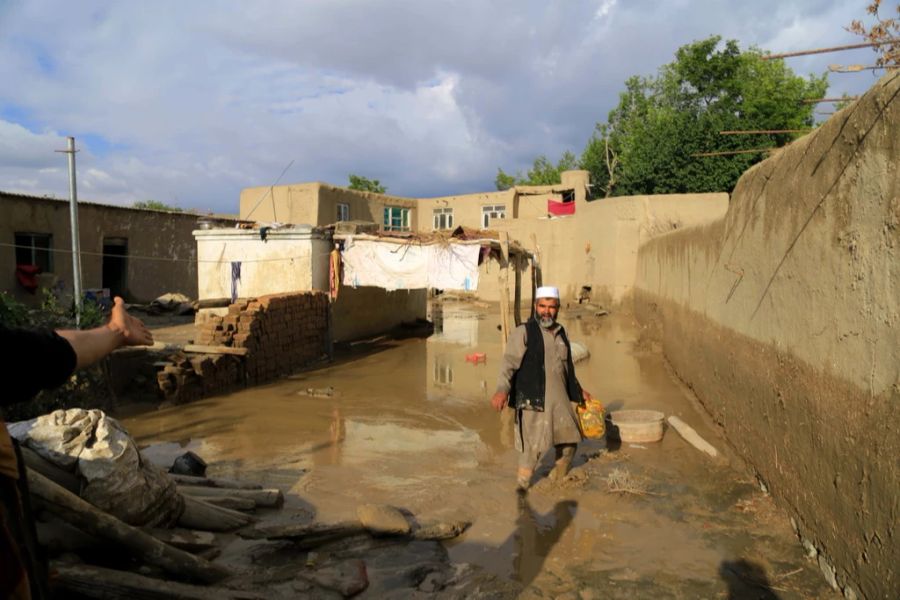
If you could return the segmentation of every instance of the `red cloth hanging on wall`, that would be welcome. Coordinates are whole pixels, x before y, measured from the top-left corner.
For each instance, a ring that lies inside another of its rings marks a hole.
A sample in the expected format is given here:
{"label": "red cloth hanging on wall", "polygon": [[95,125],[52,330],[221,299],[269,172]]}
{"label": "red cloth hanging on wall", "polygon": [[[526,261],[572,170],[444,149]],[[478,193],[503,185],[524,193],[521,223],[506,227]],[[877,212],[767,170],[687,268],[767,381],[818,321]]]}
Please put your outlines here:
{"label": "red cloth hanging on wall", "polygon": [[30,293],[34,293],[38,287],[37,275],[41,272],[41,268],[36,265],[17,264],[15,273],[18,283]]}
{"label": "red cloth hanging on wall", "polygon": [[571,215],[575,214],[575,201],[565,202],[559,202],[548,199],[548,205],[547,210],[549,214],[558,216],[563,215]]}

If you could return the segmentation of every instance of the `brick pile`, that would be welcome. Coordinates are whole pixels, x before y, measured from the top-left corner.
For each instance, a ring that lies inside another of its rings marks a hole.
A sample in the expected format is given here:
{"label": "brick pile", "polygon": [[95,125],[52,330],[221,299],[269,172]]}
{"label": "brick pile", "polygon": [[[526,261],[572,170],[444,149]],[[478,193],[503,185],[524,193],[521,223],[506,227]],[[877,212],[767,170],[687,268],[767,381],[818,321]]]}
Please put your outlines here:
{"label": "brick pile", "polygon": [[173,402],[184,402],[241,387],[265,382],[303,367],[323,357],[327,348],[328,297],[325,293],[310,292],[271,295],[230,305],[225,316],[212,316],[197,328],[196,345],[223,346],[248,349],[247,355],[205,354],[174,357],[158,374],[159,387],[167,399]]}
{"label": "brick pile", "polygon": [[196,354],[173,355],[157,374],[157,384],[166,401],[179,404],[189,402],[204,397],[213,396],[230,391],[243,385],[245,380],[243,364],[240,357],[230,355]]}

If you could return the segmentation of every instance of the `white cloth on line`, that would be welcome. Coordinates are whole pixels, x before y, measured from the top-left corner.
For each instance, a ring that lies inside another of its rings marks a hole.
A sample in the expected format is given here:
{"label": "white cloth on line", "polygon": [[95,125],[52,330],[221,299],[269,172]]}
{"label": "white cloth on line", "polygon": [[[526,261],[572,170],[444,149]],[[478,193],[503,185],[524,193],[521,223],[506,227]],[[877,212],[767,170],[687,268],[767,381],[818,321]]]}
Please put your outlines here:
{"label": "white cloth on line", "polygon": [[353,244],[342,251],[343,271],[343,284],[354,287],[363,286],[381,287],[388,290],[433,288],[445,290],[458,290],[471,291],[477,289],[478,279],[478,258],[481,246],[475,245],[436,244],[424,246],[409,244],[386,243],[369,240],[354,240]]}

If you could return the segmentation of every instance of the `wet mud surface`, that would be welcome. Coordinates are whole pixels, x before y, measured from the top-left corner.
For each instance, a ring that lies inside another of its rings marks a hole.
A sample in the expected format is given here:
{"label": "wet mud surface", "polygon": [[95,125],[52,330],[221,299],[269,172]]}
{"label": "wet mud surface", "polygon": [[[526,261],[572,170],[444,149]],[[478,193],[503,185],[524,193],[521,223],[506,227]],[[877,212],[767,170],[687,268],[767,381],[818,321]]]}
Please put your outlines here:
{"label": "wet mud surface", "polygon": [[[434,335],[428,338],[358,344],[331,364],[264,386],[166,409],[118,416],[151,458],[164,462],[190,448],[205,458],[210,476],[251,480],[285,491],[285,509],[262,516],[268,520],[337,522],[355,518],[357,505],[368,503],[390,504],[429,521],[467,520],[473,523],[465,534],[449,543],[348,539],[320,549],[311,558],[319,567],[333,564],[339,578],[352,579],[353,561],[363,560],[370,585],[358,597],[625,598],[836,598],[814,563],[806,558],[786,516],[743,470],[667,368],[661,355],[637,342],[639,331],[628,316],[561,313],[571,339],[585,345],[592,355],[575,366],[580,382],[609,408],[652,409],[681,417],[724,454],[715,461],[691,447],[669,428],[661,442],[645,444],[582,442],[569,478],[561,482],[549,481],[550,457],[546,457],[527,496],[519,496],[514,490],[516,458],[510,421],[489,409],[501,353],[497,312],[448,301]],[[293,577],[310,563],[310,555],[286,542],[274,545],[235,539],[218,560],[262,568],[266,584],[286,597],[317,594]],[[626,481],[625,491],[610,492],[609,476]],[[466,360],[474,351],[486,354],[487,362]]]}

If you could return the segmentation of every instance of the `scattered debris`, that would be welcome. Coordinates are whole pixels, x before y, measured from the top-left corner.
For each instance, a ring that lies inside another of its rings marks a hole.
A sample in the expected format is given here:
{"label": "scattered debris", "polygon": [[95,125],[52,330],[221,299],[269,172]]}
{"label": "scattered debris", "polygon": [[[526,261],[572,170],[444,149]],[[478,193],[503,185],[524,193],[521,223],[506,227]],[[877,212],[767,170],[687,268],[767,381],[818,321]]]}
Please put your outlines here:
{"label": "scattered debris", "polygon": [[644,482],[633,476],[627,468],[622,468],[616,467],[611,471],[607,477],[607,488],[609,492],[616,493],[624,493],[638,495],[643,495],[648,493]]}
{"label": "scattered debris", "polygon": [[170,473],[186,476],[204,477],[206,471],[207,465],[204,460],[192,451],[189,451],[176,458],[170,470]]}
{"label": "scattered debris", "polygon": [[473,352],[465,356],[465,361],[470,362],[476,365],[480,362],[486,363],[487,361],[486,353],[480,352]]}
{"label": "scattered debris", "polygon": [[325,388],[307,388],[304,390],[297,391],[298,395],[304,395],[312,397],[333,397],[335,393],[333,386],[329,386]]}
{"label": "scattered debris", "polygon": [[718,450],[707,442],[690,426],[676,416],[673,415],[668,417],[667,421],[687,442],[699,450],[714,458],[718,456]]}

